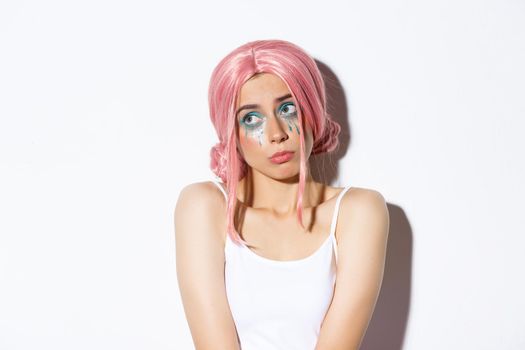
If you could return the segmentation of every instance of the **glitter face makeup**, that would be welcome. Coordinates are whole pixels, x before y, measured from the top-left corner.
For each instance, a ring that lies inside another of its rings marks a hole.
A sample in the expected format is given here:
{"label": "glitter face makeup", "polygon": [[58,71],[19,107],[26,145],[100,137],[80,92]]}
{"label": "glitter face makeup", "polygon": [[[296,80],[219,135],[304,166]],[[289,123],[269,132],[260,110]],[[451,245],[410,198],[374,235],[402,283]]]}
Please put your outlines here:
{"label": "glitter face makeup", "polygon": [[[249,112],[240,118],[240,123],[243,127],[245,131],[245,137],[251,137],[258,140],[259,145],[262,145],[263,141],[264,132],[266,125],[267,117],[256,112]],[[294,102],[285,102],[278,108],[277,113],[287,123],[289,131],[293,130],[292,126],[294,126],[298,135],[300,132],[297,122],[297,111]]]}
{"label": "glitter face makeup", "polygon": [[[292,102],[285,102],[279,109],[279,113],[284,111],[285,115],[284,117],[288,124],[289,130],[290,131],[292,131],[292,125],[294,125],[296,130],[299,135],[301,133],[300,132],[299,128],[296,123],[297,121],[297,112],[295,104]],[[290,109],[292,110],[290,113]]]}
{"label": "glitter face makeup", "polygon": [[[313,142],[312,129],[306,124],[302,124],[302,133],[299,121],[299,107],[284,81],[276,75],[268,73],[259,73],[244,83],[240,90],[236,106],[236,111],[238,146],[240,154],[253,171],[264,174],[269,177],[283,179],[298,175],[300,170],[301,146],[301,138],[304,136],[306,157],[309,157]],[[288,154],[288,156],[275,156],[275,154]]]}

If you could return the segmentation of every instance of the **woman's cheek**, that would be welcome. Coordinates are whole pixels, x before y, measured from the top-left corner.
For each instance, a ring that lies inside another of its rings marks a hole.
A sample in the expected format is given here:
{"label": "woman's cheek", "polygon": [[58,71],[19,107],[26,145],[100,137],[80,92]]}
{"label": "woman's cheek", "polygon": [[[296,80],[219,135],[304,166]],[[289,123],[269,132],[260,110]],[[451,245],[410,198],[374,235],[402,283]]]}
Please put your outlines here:
{"label": "woman's cheek", "polygon": [[245,157],[249,157],[255,153],[256,153],[260,152],[261,144],[260,146],[259,141],[257,137],[249,136],[244,136],[241,140],[241,142],[245,156]]}
{"label": "woman's cheek", "polygon": [[251,166],[255,160],[261,152],[261,146],[258,139],[256,135],[245,134],[244,130],[240,130],[241,132],[239,139],[240,144],[242,152],[245,162],[246,160]]}
{"label": "woman's cheek", "polygon": [[262,123],[262,124],[256,127],[250,128],[245,126],[243,127],[244,131],[241,130],[245,139],[247,143],[251,145],[256,144],[260,147],[263,143],[264,137],[264,123]]}
{"label": "woman's cheek", "polygon": [[297,120],[294,118],[288,118],[290,119],[286,119],[289,131],[292,132],[293,132],[294,128],[298,135],[300,132],[299,128],[297,124]]}

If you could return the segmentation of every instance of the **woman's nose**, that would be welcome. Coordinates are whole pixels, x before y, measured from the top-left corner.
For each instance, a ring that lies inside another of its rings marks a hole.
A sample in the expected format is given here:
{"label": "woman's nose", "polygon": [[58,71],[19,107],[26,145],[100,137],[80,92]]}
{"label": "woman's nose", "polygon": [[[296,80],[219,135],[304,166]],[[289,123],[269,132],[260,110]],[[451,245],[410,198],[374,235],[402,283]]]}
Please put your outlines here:
{"label": "woman's nose", "polygon": [[279,120],[279,118],[277,117],[271,117],[268,124],[269,131],[268,129],[269,136],[271,143],[280,143],[287,140],[289,137],[286,131],[286,129],[283,125],[283,121]]}

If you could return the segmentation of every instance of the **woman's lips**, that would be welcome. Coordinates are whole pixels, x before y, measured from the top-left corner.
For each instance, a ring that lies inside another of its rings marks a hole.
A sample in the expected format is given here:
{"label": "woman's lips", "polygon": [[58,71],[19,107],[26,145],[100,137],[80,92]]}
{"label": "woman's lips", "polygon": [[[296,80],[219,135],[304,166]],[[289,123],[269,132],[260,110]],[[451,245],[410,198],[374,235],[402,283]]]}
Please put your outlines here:
{"label": "woman's lips", "polygon": [[278,164],[284,163],[288,161],[293,157],[294,153],[295,152],[279,152],[270,158],[270,159],[273,163]]}

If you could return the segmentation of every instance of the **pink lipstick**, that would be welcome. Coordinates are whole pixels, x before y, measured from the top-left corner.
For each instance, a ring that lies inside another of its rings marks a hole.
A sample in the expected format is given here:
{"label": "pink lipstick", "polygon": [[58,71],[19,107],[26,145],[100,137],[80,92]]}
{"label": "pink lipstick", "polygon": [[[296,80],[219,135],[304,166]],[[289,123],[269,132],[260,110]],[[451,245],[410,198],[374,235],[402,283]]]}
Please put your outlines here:
{"label": "pink lipstick", "polygon": [[280,152],[277,152],[273,154],[270,158],[271,161],[276,164],[279,164],[287,162],[291,159],[293,158],[294,152],[288,151],[284,151]]}

